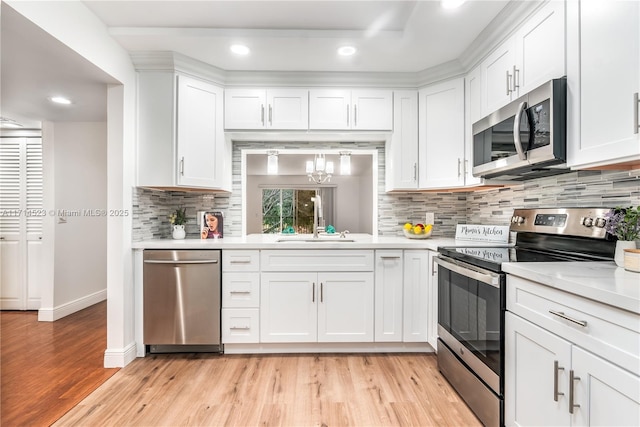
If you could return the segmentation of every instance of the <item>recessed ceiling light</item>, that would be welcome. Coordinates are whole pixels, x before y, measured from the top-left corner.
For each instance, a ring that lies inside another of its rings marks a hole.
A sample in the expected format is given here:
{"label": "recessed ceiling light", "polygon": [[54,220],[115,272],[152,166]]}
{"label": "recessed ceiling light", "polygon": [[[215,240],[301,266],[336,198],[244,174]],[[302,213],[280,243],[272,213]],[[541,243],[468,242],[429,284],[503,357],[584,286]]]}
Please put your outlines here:
{"label": "recessed ceiling light", "polygon": [[441,7],[445,9],[454,9],[459,7],[467,0],[441,0]]}
{"label": "recessed ceiling light", "polygon": [[238,55],[247,55],[250,53],[250,49],[247,46],[243,45],[238,44],[230,46],[230,50],[234,53]]}
{"label": "recessed ceiling light", "polygon": [[339,55],[344,56],[350,56],[356,53],[356,48],[352,46],[341,46],[337,51]]}
{"label": "recessed ceiling light", "polygon": [[59,104],[67,105],[71,104],[71,100],[70,100],[67,98],[60,96],[54,96],[49,98],[52,102]]}

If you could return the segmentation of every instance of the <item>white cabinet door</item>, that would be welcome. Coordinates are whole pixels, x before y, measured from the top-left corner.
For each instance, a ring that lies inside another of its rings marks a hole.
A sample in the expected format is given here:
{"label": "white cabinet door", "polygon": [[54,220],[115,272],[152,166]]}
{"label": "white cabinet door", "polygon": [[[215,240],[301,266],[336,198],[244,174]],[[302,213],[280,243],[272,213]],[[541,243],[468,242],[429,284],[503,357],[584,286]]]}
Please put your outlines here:
{"label": "white cabinet door", "polygon": [[227,89],[224,94],[225,110],[225,118],[224,116],[225,129],[261,129],[265,127],[266,93],[264,89]]}
{"label": "white cabinet door", "polygon": [[402,250],[375,250],[375,342],[400,342],[403,338],[402,328],[403,324],[403,254]]}
{"label": "white cabinet door", "polygon": [[419,91],[419,187],[424,189],[433,188],[450,188],[464,185],[463,167],[465,146],[464,131],[464,80],[459,78],[430,86]]}
{"label": "white cabinet door", "polygon": [[391,138],[390,146],[387,145],[385,153],[386,181],[385,179],[386,191],[401,190],[413,190],[418,189],[418,91],[395,91],[393,95],[393,109],[394,131]]}
{"label": "white cabinet door", "polygon": [[373,342],[374,334],[374,281],[372,272],[342,272],[336,273],[324,272],[318,274],[319,287],[317,296],[319,301],[318,308],[318,342]]}
{"label": "white cabinet door", "polygon": [[428,310],[427,337],[427,341],[437,352],[438,326],[438,276],[437,265],[434,260],[438,255],[438,253],[434,251],[428,251],[428,276],[427,280],[428,292]]}
{"label": "white cabinet door", "polygon": [[429,273],[428,269],[429,261],[429,252],[425,250],[406,250],[404,253],[404,301],[403,324],[403,342],[423,342],[427,341],[427,335],[429,308],[429,292],[428,283]]}
{"label": "white cabinet door", "polygon": [[640,143],[638,125],[638,105],[637,96],[640,89],[640,3],[636,1],[610,1],[606,2],[583,1],[579,2],[567,2],[568,34],[567,46],[568,106],[568,165],[574,167],[604,166],[624,162],[638,162],[640,158]]}
{"label": "white cabinet door", "polygon": [[570,415],[568,411],[569,385],[568,381],[571,359],[571,344],[551,333],[507,311],[505,329],[505,426],[551,426],[570,425]]}
{"label": "white cabinet door", "polygon": [[473,139],[472,124],[482,118],[481,91],[482,82],[481,81],[481,68],[478,66],[467,74],[465,81],[465,133],[464,176],[465,186],[481,185],[484,181],[482,178],[474,177],[472,171],[474,163]]}
{"label": "white cabinet door", "polygon": [[583,426],[595,425],[600,426],[640,426],[640,378],[592,354],[574,346],[572,350],[572,367],[575,379],[574,384],[573,404],[581,405],[573,410],[572,425]]}
{"label": "white cabinet door", "polygon": [[291,272],[261,274],[260,305],[260,340],[265,343],[286,342],[317,342],[317,308],[318,300],[316,294],[319,287],[317,273]]}
{"label": "white cabinet door", "polygon": [[489,114],[510,102],[512,100],[513,82],[513,70],[515,62],[514,38],[510,38],[489,55],[481,64],[482,84],[482,115],[483,117]]}
{"label": "white cabinet door", "polygon": [[392,91],[386,90],[361,90],[317,89],[309,91],[309,128],[313,130],[391,130],[393,123],[393,112]]}
{"label": "white cabinet door", "polygon": [[353,105],[352,112],[353,119],[350,127],[355,130],[392,130],[393,120],[393,95],[391,91],[387,90],[355,90],[351,92],[351,101]]}
{"label": "white cabinet door", "polygon": [[177,181],[179,185],[210,188],[219,186],[223,183],[225,169],[225,147],[223,130],[221,126],[223,115],[223,89],[206,82],[184,76],[178,76],[177,137],[177,149],[179,168]]}
{"label": "white cabinet door", "polygon": [[529,92],[549,80],[565,76],[565,1],[552,0],[537,12],[519,29],[514,38],[516,45],[515,49],[516,53],[515,69],[513,73],[514,85],[514,98]]}
{"label": "white cabinet door", "polygon": [[313,130],[347,130],[351,128],[351,123],[352,119],[350,110],[351,98],[351,94],[349,90],[340,90],[318,89],[309,91],[309,128]]}
{"label": "white cabinet door", "polygon": [[266,95],[267,99],[266,124],[269,129],[280,130],[295,130],[299,129],[304,130],[308,129],[309,119],[308,109],[309,111],[308,90],[304,89],[268,89]]}

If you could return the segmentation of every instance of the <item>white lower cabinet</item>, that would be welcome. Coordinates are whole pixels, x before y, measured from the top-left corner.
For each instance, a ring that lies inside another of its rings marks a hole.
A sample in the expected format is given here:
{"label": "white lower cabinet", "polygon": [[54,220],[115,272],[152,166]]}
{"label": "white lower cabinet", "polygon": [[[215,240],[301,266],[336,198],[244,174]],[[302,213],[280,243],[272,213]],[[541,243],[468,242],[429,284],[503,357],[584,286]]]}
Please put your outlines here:
{"label": "white lower cabinet", "polygon": [[429,308],[428,281],[429,273],[428,269],[429,261],[429,252],[424,250],[406,250],[404,253],[404,291],[403,334],[403,342],[427,342],[427,333]]}
{"label": "white lower cabinet", "polygon": [[403,338],[403,250],[375,250],[375,342],[401,342]]}
{"label": "white lower cabinet", "polygon": [[[640,425],[640,378],[637,360],[640,346],[637,315],[576,296],[521,279],[509,277],[505,335],[505,425],[512,426],[634,425]],[[616,341],[625,343],[631,351],[612,345]],[[577,323],[559,316],[573,318]]]}
{"label": "white lower cabinet", "polygon": [[222,299],[221,322],[221,343],[259,343],[260,284],[259,261],[259,250],[224,250],[222,254]]}
{"label": "white lower cabinet", "polygon": [[373,321],[373,272],[268,272],[261,274],[261,289],[260,322],[261,326],[260,341],[266,343],[323,342],[372,342],[374,326]]}

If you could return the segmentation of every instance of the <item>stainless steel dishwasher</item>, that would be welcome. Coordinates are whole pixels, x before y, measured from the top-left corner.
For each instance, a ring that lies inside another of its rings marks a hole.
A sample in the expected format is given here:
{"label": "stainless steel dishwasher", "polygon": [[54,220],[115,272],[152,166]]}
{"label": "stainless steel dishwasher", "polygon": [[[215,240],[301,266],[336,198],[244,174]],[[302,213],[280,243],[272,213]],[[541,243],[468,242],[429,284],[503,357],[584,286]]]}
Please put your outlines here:
{"label": "stainless steel dishwasher", "polygon": [[143,272],[144,342],[151,353],[205,351],[218,352],[223,349],[220,342],[221,290],[221,250],[145,250]]}

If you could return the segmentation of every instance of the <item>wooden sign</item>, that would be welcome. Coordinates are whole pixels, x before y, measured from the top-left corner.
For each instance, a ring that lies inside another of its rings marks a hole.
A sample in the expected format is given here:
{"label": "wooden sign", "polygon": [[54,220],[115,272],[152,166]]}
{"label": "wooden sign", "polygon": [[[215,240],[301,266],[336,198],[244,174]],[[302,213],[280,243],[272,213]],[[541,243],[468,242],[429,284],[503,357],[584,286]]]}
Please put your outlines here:
{"label": "wooden sign", "polygon": [[455,240],[460,240],[484,242],[503,243],[509,243],[509,226],[488,225],[458,224],[456,228]]}

